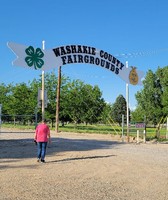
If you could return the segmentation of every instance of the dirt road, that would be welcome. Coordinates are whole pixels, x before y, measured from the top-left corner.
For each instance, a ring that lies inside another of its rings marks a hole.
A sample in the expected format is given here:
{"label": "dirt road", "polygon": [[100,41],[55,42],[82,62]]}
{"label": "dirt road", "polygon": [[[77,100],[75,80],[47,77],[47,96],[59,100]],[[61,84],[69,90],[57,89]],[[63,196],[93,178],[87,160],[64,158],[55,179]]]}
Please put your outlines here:
{"label": "dirt road", "polygon": [[46,164],[36,162],[36,147],[33,141],[33,133],[24,132],[20,133],[4,133],[0,133],[0,200],[77,200],[164,200],[168,200],[168,144],[147,144],[123,143],[119,140],[108,135],[85,134],[65,133],[59,133],[57,136],[53,131],[52,136],[52,144],[47,147]]}

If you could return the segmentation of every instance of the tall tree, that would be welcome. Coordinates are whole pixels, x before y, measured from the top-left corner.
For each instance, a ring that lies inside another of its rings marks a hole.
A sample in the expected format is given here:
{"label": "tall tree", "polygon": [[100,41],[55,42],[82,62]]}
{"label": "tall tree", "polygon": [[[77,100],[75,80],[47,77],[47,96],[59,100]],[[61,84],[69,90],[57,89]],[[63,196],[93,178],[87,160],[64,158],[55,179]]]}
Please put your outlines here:
{"label": "tall tree", "polygon": [[[12,93],[13,92],[12,110],[13,114],[18,115],[34,115],[35,106],[32,101],[31,94],[32,92],[30,88],[24,83],[19,83],[21,84],[16,84],[15,88],[14,86]],[[31,117],[27,117],[23,118],[24,117],[19,117],[17,118],[25,122],[25,120],[30,119],[31,119]]]}
{"label": "tall tree", "polygon": [[100,117],[100,121],[105,124],[108,123],[109,123],[110,119],[111,121],[111,117],[112,109],[113,105],[108,103],[105,103],[105,107],[104,105],[103,110]]}
{"label": "tall tree", "polygon": [[61,111],[62,120],[67,120],[65,119],[71,120],[76,123],[82,122],[91,123],[96,122],[102,111],[104,105],[104,101],[102,97],[101,98],[102,95],[99,88],[97,86],[93,86],[86,84],[79,80],[72,80],[74,81],[69,81],[65,88],[64,89],[61,94],[61,103],[63,106],[62,113]]}
{"label": "tall tree", "polygon": [[163,68],[158,68],[157,72],[156,72],[158,79],[158,85],[159,89],[158,94],[159,92],[160,99],[162,106],[162,113],[163,111],[162,115],[165,117],[167,116],[168,112],[168,66],[167,66]]}
{"label": "tall tree", "polygon": [[126,100],[125,99],[123,96],[124,95],[119,95],[116,99],[116,100],[112,107],[112,117],[115,122],[119,123],[120,127],[121,126],[122,120],[122,115],[126,116],[127,112]]}
{"label": "tall tree", "polygon": [[156,72],[157,73],[155,73],[150,70],[147,73],[144,81],[143,82],[144,86],[143,90],[140,91],[135,95],[139,106],[141,107],[146,117],[147,124],[150,120],[154,124],[156,125],[160,120],[163,115],[167,113],[163,110],[167,110],[167,95],[165,96],[167,89],[167,85],[166,87],[167,81],[166,75],[167,71],[167,67],[164,69],[158,68]]}
{"label": "tall tree", "polygon": [[56,104],[57,98],[56,94],[57,88],[57,80],[58,80],[54,71],[50,72],[52,73],[46,73],[45,76],[45,89],[47,92],[47,97],[48,99],[47,104],[47,108],[45,110],[45,116],[47,119],[51,119],[53,123],[54,119],[55,121],[56,109]]}
{"label": "tall tree", "polygon": [[6,120],[4,119],[9,120],[10,118],[11,117],[6,115],[10,115],[10,108],[11,110],[10,102],[12,102],[12,91],[13,85],[11,84],[5,85],[3,82],[0,86],[0,104],[2,104],[2,114],[6,116],[1,117],[3,118],[1,119]]}
{"label": "tall tree", "polygon": [[139,104],[134,111],[131,111],[131,122],[144,122],[145,115],[144,111]]}
{"label": "tall tree", "polygon": [[[67,77],[62,76],[61,87],[60,110],[60,121],[64,122],[71,121],[76,123],[81,122],[90,123],[94,123],[98,121],[105,105],[104,99],[102,97],[102,93],[98,86],[94,86],[94,87],[79,80],[71,80]],[[13,86],[13,85],[8,86],[8,87],[4,85],[0,85],[0,91],[2,95],[0,97],[0,103],[4,104],[4,110],[5,114],[14,115],[33,115],[37,106],[38,89],[41,89],[41,75],[39,79],[33,79],[33,81],[29,81],[29,84],[27,85],[24,83],[19,83]],[[54,72],[45,74],[45,90],[47,90],[48,100],[48,104],[45,110],[45,117],[50,120],[55,121],[56,107],[57,95],[56,97],[57,83],[57,78]],[[39,113],[38,119],[40,119],[41,113],[41,108],[38,108],[38,115]]]}
{"label": "tall tree", "polygon": [[102,94],[98,86],[94,86],[94,87],[90,85],[86,84],[82,89],[81,87],[82,100],[83,102],[84,114],[81,119],[85,122],[90,124],[95,123],[98,121],[99,121],[100,117],[105,105],[105,102],[103,98],[102,99]]}

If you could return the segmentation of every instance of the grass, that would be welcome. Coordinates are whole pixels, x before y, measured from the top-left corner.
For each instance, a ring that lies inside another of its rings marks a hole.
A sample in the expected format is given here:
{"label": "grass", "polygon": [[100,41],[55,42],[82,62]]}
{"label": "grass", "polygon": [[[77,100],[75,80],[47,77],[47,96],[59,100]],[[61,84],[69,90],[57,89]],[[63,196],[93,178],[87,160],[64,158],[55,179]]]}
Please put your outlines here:
{"label": "grass", "polygon": [[63,127],[59,127],[60,132],[61,131],[68,132],[73,132],[86,133],[90,133],[105,134],[116,134],[114,130],[111,126],[105,125],[83,125],[85,124],[76,125],[76,126],[72,124],[69,124]]}
{"label": "grass", "polygon": [[[59,127],[59,131],[64,132],[68,132],[87,133],[106,134],[118,135],[122,135],[122,131],[121,127],[117,126],[94,124],[94,125],[76,124],[78,125],[70,124],[66,124],[65,126],[61,126]],[[26,129],[30,129],[34,130],[35,129],[35,125],[20,125],[6,124],[2,124],[1,127],[12,128]],[[149,140],[156,139],[156,129],[154,128],[147,128],[146,131],[146,140],[149,141]],[[156,140],[160,141],[168,141],[168,139],[166,139],[166,129],[161,129],[160,131],[160,135],[159,139]],[[130,127],[129,130],[129,135],[133,137],[136,137],[137,133],[137,129],[134,127]],[[139,130],[139,134],[140,138],[143,138],[143,133],[144,129],[140,128]],[[124,127],[124,134],[126,137],[127,133],[127,127]],[[55,130],[55,128],[51,128],[51,130]]]}
{"label": "grass", "polygon": [[17,125],[11,124],[2,124],[1,127],[4,128],[2,127],[7,128],[12,128],[10,129],[14,128],[13,129],[15,128],[22,129],[26,130],[24,129],[35,129],[35,125],[27,125],[15,124]]}

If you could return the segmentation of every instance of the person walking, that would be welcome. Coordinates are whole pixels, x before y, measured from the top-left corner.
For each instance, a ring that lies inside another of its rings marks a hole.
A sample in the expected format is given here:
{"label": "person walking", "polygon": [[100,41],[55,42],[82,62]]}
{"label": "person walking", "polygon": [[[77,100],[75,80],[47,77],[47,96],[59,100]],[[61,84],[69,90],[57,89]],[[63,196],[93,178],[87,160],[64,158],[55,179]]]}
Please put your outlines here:
{"label": "person walking", "polygon": [[43,164],[45,161],[46,149],[48,141],[50,143],[51,143],[50,130],[49,126],[46,124],[46,120],[42,120],[42,123],[41,123],[36,127],[34,139],[37,143],[37,162],[40,162],[40,160]]}

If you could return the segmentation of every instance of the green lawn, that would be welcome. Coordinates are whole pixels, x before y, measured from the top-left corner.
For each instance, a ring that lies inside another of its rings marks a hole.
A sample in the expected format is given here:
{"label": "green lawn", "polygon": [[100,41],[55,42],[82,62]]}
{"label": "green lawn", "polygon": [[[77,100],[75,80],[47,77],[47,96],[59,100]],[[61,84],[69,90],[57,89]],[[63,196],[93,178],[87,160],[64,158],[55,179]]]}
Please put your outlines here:
{"label": "green lawn", "polygon": [[[92,133],[103,134],[122,135],[122,128],[118,126],[94,124],[95,125],[90,125],[80,124],[76,125],[72,124],[67,124],[63,126],[61,126],[59,127],[59,131],[65,132],[69,132],[88,133]],[[30,129],[34,130],[36,126],[32,125],[27,126],[23,125],[18,125],[6,124],[2,124],[1,127],[11,128]],[[146,131],[146,140],[150,140],[155,138],[156,136],[156,128],[147,128]],[[129,126],[129,135],[135,137],[136,137],[137,133],[137,129],[135,127],[131,126],[130,128]],[[158,140],[165,140],[166,138],[166,128],[160,130],[160,139]],[[139,128],[139,134],[142,139],[144,130],[143,128]],[[124,134],[126,137],[127,133],[127,127],[124,127]],[[52,128],[50,129],[54,130],[56,129]]]}

